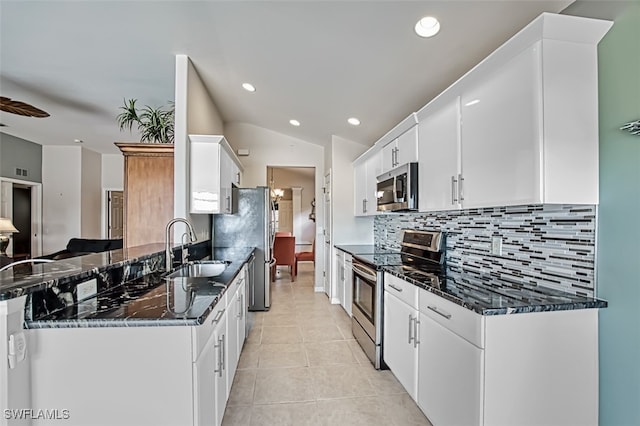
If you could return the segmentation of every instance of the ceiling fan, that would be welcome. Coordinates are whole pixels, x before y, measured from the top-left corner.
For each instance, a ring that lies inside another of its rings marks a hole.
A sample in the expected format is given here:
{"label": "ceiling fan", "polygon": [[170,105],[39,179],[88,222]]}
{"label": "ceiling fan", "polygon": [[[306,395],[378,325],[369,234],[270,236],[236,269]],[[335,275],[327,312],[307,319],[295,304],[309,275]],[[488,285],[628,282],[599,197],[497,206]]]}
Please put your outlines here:
{"label": "ceiling fan", "polygon": [[36,117],[40,118],[49,117],[48,113],[42,110],[24,102],[18,101],[13,100],[9,98],[0,96],[0,110],[7,112],[24,116],[32,117]]}

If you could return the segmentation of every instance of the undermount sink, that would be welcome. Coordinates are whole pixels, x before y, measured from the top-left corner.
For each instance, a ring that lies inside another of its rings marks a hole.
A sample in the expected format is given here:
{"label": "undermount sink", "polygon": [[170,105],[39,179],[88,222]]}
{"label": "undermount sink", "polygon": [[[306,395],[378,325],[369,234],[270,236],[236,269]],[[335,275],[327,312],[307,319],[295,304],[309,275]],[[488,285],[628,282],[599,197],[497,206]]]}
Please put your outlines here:
{"label": "undermount sink", "polygon": [[192,261],[185,264],[166,276],[167,278],[190,277],[214,277],[223,273],[231,262],[224,260],[211,260],[207,261]]}

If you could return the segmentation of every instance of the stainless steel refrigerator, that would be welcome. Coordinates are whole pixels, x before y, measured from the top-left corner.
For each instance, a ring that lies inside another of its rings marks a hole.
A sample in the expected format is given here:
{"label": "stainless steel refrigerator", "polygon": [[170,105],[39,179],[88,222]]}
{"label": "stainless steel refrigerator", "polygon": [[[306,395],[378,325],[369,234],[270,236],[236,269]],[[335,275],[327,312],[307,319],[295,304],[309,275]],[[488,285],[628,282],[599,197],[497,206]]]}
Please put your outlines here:
{"label": "stainless steel refrigerator", "polygon": [[248,290],[249,310],[254,311],[262,311],[270,309],[271,293],[271,281],[270,266],[272,262],[272,250],[274,238],[274,217],[269,188],[265,187],[255,188],[234,188],[234,201],[237,205],[236,213],[213,215],[212,224],[213,236],[213,247],[256,247],[253,274],[253,282],[249,282]]}

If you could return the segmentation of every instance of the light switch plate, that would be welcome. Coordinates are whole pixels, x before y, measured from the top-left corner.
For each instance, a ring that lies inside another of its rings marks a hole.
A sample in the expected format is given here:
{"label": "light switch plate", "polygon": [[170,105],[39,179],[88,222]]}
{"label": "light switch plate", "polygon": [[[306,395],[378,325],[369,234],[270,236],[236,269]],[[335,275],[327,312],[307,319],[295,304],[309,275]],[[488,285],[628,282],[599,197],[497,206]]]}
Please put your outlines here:
{"label": "light switch plate", "polygon": [[500,236],[494,236],[492,237],[491,248],[491,254],[494,255],[501,256],[502,254],[502,237]]}

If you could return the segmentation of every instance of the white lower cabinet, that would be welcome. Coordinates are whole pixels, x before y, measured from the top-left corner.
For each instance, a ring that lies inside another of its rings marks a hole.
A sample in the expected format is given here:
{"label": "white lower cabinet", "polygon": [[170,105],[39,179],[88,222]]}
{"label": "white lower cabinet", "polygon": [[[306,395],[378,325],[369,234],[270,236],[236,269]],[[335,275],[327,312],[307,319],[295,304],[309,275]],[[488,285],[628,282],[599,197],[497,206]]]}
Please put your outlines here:
{"label": "white lower cabinet", "polygon": [[[215,407],[215,425],[221,425],[223,418],[229,393],[228,378],[229,374],[228,369],[228,359],[226,355],[226,349],[228,344],[227,323],[227,315],[222,315],[213,332],[213,345],[216,354],[215,359],[214,377],[215,381],[215,388],[214,401],[210,401]],[[199,394],[194,397],[200,399]]]}
{"label": "white lower cabinet", "polygon": [[481,414],[482,400],[481,382],[484,351],[449,330],[421,312],[419,318],[419,341],[422,345],[419,352],[418,385],[418,405],[423,410],[434,425],[471,426],[482,424]]}
{"label": "white lower cabinet", "polygon": [[343,307],[350,317],[352,315],[353,289],[353,280],[352,259],[352,255],[348,253],[345,253],[344,266],[344,296],[342,304]]}
{"label": "white lower cabinet", "polygon": [[434,426],[477,426],[598,425],[598,309],[584,309],[484,316],[393,276],[385,273],[384,323],[383,348],[385,362]]}
{"label": "white lower cabinet", "polygon": [[384,330],[383,359],[398,380],[404,387],[412,398],[416,400],[417,390],[418,350],[417,329],[418,325],[417,294],[417,287],[388,274],[385,274],[384,309]]}
{"label": "white lower cabinet", "polygon": [[217,362],[216,358],[218,354],[217,348],[214,347],[217,342],[215,338],[212,336],[195,363],[193,368],[194,372],[194,392],[195,398],[194,402],[195,420],[197,425],[212,425],[217,424],[216,417],[216,405],[211,401],[215,401],[216,389],[216,372]]}
{"label": "white lower cabinet", "polygon": [[229,363],[227,382],[228,382],[227,397],[230,391],[244,341],[246,315],[244,307],[245,299],[244,270],[234,281],[230,289],[232,294],[228,300],[227,324],[228,330],[228,343],[226,349],[226,355]]}

